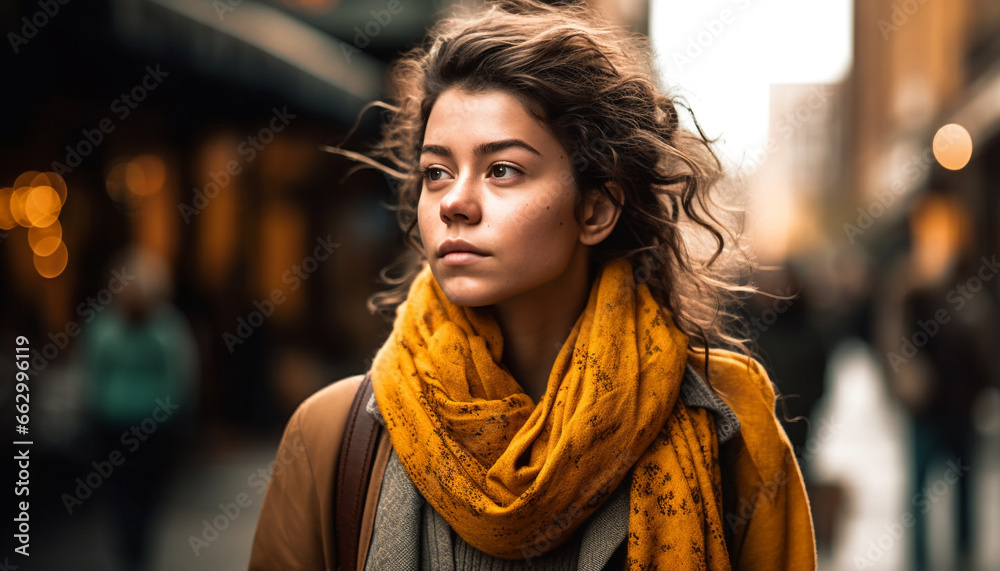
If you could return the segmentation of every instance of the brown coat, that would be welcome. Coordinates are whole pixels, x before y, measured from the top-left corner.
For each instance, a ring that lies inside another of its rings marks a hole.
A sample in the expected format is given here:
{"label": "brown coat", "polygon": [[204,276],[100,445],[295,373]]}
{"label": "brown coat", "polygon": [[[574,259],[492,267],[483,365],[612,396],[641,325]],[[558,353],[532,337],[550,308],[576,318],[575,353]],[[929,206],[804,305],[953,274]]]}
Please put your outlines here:
{"label": "brown coat", "polygon": [[[339,450],[352,401],[364,376],[357,375],[332,384],[312,395],[299,406],[288,422],[277,453],[274,467],[264,499],[253,542],[249,567],[250,571],[277,570],[335,570],[338,564],[334,538],[333,489],[339,458]],[[363,515],[361,542],[359,552],[359,570],[371,536],[379,486],[371,486]],[[372,475],[372,482],[380,482],[390,453],[389,439],[383,436],[379,443]]]}
{"label": "brown coat", "polygon": [[[723,521],[734,534],[732,550],[732,569],[816,569],[815,543],[810,509],[802,478],[789,443],[774,414],[775,394],[765,372],[755,362],[756,374],[748,375],[744,367],[720,358],[718,374],[713,373],[713,384],[740,417],[741,431],[733,450],[735,493]],[[266,492],[253,543],[249,570],[256,571],[336,570],[338,564],[334,537],[333,488],[348,411],[364,375],[357,375],[329,385],[304,401],[290,418],[276,456],[274,469]],[[363,516],[357,568],[361,570],[371,536],[380,486],[370,486]],[[389,438],[380,439],[371,481],[380,483],[389,454]],[[703,366],[694,356],[692,365]]]}

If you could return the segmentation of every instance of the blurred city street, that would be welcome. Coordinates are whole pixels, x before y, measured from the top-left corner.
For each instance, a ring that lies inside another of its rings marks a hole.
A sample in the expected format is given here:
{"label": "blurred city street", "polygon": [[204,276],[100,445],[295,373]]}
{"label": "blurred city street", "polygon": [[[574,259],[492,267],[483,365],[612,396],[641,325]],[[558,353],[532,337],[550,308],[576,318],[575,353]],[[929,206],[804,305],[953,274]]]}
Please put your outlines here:
{"label": "blurred city street", "polygon": [[[181,469],[170,482],[163,496],[163,509],[154,522],[151,571],[199,570],[245,570],[249,561],[250,547],[263,494],[257,494],[259,488],[247,483],[250,476],[273,462],[277,441],[267,441],[249,445],[240,445],[212,457],[202,457]],[[112,515],[106,501],[98,501],[94,508],[69,517],[52,518],[62,527],[50,530],[45,536],[60,538],[58,543],[43,541],[32,556],[32,569],[73,569],[101,571],[114,571],[117,567],[113,545]],[[230,517],[237,494],[242,492],[249,495],[252,502],[234,517]],[[211,527],[220,515],[229,521],[216,534],[206,533],[206,521]],[[192,536],[206,542],[202,545]]]}
{"label": "blurred city street", "polygon": [[[813,476],[819,481],[841,481],[847,488],[847,506],[833,549],[822,557],[820,568],[829,570],[874,569],[891,571],[908,569],[912,538],[911,528],[901,524],[907,513],[925,508],[924,503],[913,503],[906,476],[910,458],[896,443],[907,439],[909,428],[898,407],[894,406],[884,388],[884,382],[866,347],[855,340],[845,342],[834,357],[831,375],[831,393],[813,420],[835,419],[836,431],[829,439],[820,439],[813,463]],[[1000,557],[1000,544],[993,540],[1000,531],[1000,436],[996,432],[982,439],[974,457],[960,460],[971,469],[963,476],[972,479],[976,501],[974,509],[974,568],[983,571],[995,569]],[[952,530],[948,523],[956,511],[956,494],[951,485],[935,488],[931,483],[930,530],[933,569],[950,569],[946,555],[955,548]],[[960,459],[939,458],[931,472],[929,483],[942,479],[948,462]]]}
{"label": "blurred city street", "polygon": [[[246,570],[270,464],[287,421],[301,402],[333,381],[367,371],[394,324],[386,312],[390,281],[405,264],[407,212],[394,210],[401,184],[366,154],[379,142],[395,89],[391,66],[460,4],[459,0],[14,0],[0,5],[1,64],[11,85],[3,94],[0,146],[0,365],[0,413],[30,445],[30,506],[31,557],[19,555],[7,529],[8,562],[22,569],[143,570]],[[832,0],[815,4],[790,0],[582,0],[608,21],[646,40],[660,93],[691,109],[671,124],[670,133],[704,131],[726,174],[707,196],[739,212],[741,245],[758,266],[753,272],[724,267],[718,275],[758,290],[730,309],[742,318],[732,334],[746,341],[781,395],[776,411],[804,470],[823,570],[1000,571],[1000,190],[1000,1]]]}

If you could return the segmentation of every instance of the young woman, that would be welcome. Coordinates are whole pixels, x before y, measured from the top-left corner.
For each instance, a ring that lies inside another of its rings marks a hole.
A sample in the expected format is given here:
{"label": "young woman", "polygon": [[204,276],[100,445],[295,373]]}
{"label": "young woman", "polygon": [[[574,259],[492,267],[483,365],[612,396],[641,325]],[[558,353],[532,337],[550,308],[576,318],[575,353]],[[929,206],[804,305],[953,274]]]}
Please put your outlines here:
{"label": "young woman", "polygon": [[[731,304],[740,288],[727,280],[732,228],[713,212],[709,194],[722,176],[720,164],[700,129],[681,126],[675,102],[656,85],[647,41],[604,25],[583,6],[549,7],[526,0],[489,5],[476,13],[446,19],[431,31],[428,42],[406,55],[393,69],[394,103],[376,155],[382,162],[341,150],[398,178],[399,220],[418,261],[393,290],[374,297],[371,306],[394,315],[393,331],[374,357],[369,374],[374,394],[365,410],[386,428],[360,523],[358,569],[815,569],[815,547],[809,506],[793,452],[774,414],[774,391],[760,364],[742,352]],[[265,496],[251,556],[250,569],[335,569],[338,564],[333,493],[348,411],[363,376],[336,382],[304,402],[289,421]]]}

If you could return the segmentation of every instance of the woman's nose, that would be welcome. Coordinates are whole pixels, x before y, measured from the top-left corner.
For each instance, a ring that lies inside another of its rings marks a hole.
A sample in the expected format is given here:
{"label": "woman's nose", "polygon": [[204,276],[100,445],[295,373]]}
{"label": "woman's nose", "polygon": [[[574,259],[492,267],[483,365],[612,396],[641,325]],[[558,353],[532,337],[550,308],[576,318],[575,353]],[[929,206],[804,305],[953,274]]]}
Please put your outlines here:
{"label": "woman's nose", "polygon": [[476,182],[471,176],[460,177],[449,189],[447,193],[442,199],[440,205],[440,211],[441,219],[447,224],[458,222],[463,222],[469,224],[477,224],[481,218],[481,207]]}

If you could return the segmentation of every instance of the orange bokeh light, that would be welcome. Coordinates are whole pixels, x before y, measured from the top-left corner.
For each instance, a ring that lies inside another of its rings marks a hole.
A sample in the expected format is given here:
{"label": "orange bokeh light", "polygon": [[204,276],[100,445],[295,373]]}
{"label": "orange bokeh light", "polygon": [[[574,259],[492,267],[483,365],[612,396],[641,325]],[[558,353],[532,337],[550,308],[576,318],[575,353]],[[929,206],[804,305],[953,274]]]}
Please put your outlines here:
{"label": "orange bokeh light", "polygon": [[60,240],[59,243],[51,254],[47,256],[40,256],[36,253],[34,256],[34,265],[39,274],[43,277],[48,278],[54,278],[60,275],[66,267],[68,262],[68,251],[64,242]]}
{"label": "orange bokeh light", "polygon": [[65,203],[67,196],[67,186],[64,179],[59,174],[52,172],[42,172],[35,176],[31,181],[30,186],[48,186],[54,189],[59,196],[61,205]]}
{"label": "orange bokeh light", "polygon": [[28,231],[28,238],[29,244],[34,253],[40,256],[47,256],[53,253],[61,242],[62,234],[61,224],[57,220],[50,225],[45,227],[32,226]]}
{"label": "orange bokeh light", "polygon": [[163,188],[166,178],[166,169],[163,160],[154,155],[141,155],[132,160],[126,165],[125,174],[125,183],[130,192],[138,196],[149,196],[157,193]]}
{"label": "orange bokeh light", "polygon": [[18,176],[13,184],[13,188],[17,190],[24,187],[32,186],[32,181],[40,174],[39,171],[35,171],[27,171]]}
{"label": "orange bokeh light", "polygon": [[952,123],[942,126],[936,133],[933,139],[932,147],[934,156],[943,167],[950,170],[958,170],[964,167],[971,158],[973,147],[971,136],[967,130],[960,125]]}
{"label": "orange bokeh light", "polygon": [[6,230],[14,228],[18,224],[11,212],[11,198],[13,194],[13,188],[9,187],[0,188],[0,229]]}
{"label": "orange bokeh light", "polygon": [[25,211],[26,207],[26,200],[33,187],[27,186],[21,186],[20,188],[16,187],[11,196],[9,203],[9,207],[11,215],[18,224],[24,227],[30,227],[32,224],[28,218]]}
{"label": "orange bokeh light", "polygon": [[25,216],[33,226],[45,227],[50,225],[55,222],[59,215],[62,203],[59,194],[51,187],[45,186],[32,187],[26,197],[24,207]]}

